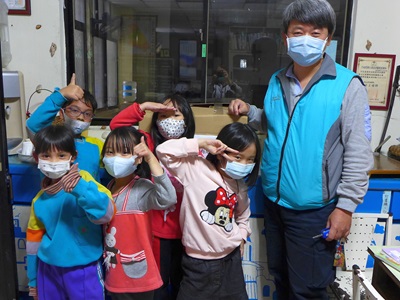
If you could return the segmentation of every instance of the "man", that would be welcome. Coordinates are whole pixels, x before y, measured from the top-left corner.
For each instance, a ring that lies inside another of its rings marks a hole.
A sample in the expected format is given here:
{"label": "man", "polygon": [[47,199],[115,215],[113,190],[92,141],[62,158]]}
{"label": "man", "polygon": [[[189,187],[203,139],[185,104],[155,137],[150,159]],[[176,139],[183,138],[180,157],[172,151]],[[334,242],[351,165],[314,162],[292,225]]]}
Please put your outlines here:
{"label": "man", "polygon": [[[262,110],[237,99],[230,102],[229,112],[236,115],[248,115],[250,125],[266,133],[261,170],[262,184],[265,199],[265,223],[269,272],[275,277],[277,299],[328,299],[326,288],[334,280],[335,270],[333,265],[336,241],[348,236],[351,225],[352,214],[365,195],[368,185],[368,173],[373,165],[373,158],[366,132],[364,114],[368,101],[367,91],[360,78],[354,73],[333,61],[324,51],[332,39],[336,24],[335,12],[326,0],[297,0],[287,6],[283,14],[283,38],[293,63],[286,68],[275,73],[271,78]],[[327,238],[312,238],[325,228],[330,228]]]}

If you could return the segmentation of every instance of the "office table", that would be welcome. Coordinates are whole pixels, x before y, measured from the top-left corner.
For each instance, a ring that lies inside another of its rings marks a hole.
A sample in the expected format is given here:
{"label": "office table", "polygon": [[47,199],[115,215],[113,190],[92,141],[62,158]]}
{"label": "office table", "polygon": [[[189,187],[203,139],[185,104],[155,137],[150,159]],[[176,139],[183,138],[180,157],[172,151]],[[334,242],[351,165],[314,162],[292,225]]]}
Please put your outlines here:
{"label": "office table", "polygon": [[378,155],[374,155],[374,166],[370,173],[371,176],[376,175],[399,175],[400,173],[400,161],[394,159],[384,155],[380,154]]}
{"label": "office table", "polygon": [[368,251],[374,259],[374,263],[372,279],[372,284],[379,293],[387,300],[395,299],[398,300],[400,297],[400,271],[392,267],[377,257],[376,255],[381,252],[381,251],[384,246],[368,246]]}

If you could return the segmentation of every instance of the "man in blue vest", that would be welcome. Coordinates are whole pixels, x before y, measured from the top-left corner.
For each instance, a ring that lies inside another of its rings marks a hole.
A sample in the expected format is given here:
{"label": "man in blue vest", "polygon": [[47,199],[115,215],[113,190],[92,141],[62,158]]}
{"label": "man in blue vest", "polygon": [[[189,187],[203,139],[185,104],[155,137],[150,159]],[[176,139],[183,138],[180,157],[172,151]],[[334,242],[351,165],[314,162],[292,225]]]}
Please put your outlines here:
{"label": "man in blue vest", "polygon": [[[364,113],[368,104],[368,95],[361,79],[358,75],[336,63],[323,52],[332,39],[336,24],[335,12],[326,0],[297,0],[287,6],[283,14],[283,37],[289,55],[294,62],[287,67],[275,73],[271,78],[262,109],[258,109],[239,99],[231,101],[229,108],[231,114],[248,116],[250,125],[266,134],[261,169],[262,186],[265,197],[265,219],[268,265],[270,273],[275,277],[277,299],[328,299],[327,286],[334,281],[335,270],[333,266],[336,241],[347,237],[351,226],[352,214],[362,201],[368,186],[368,173],[373,165],[373,158],[366,130],[370,124]],[[330,228],[327,238],[313,238],[325,228]]]}

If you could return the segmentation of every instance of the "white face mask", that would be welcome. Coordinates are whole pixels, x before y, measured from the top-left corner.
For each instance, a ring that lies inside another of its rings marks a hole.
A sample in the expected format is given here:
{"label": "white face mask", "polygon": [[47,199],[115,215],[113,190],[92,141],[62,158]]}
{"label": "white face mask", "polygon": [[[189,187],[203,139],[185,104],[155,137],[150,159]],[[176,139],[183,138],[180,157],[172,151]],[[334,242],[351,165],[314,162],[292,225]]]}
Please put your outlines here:
{"label": "white face mask", "polygon": [[70,169],[70,162],[72,157],[67,161],[52,162],[44,160],[43,160],[39,158],[38,163],[38,169],[47,177],[53,179],[57,179],[61,177],[67,173]]}
{"label": "white face mask", "polygon": [[303,35],[301,36],[287,38],[288,55],[298,64],[302,66],[310,66],[318,62],[321,58],[323,54],[327,40],[327,39],[323,40],[307,35]]}
{"label": "white face mask", "polygon": [[225,173],[233,179],[241,179],[249,175],[252,171],[255,165],[255,163],[248,164],[244,164],[236,162],[232,162],[228,161],[227,162],[225,169],[222,169]]}
{"label": "white face mask", "polygon": [[168,119],[161,120],[157,120],[156,124],[161,135],[166,139],[176,139],[181,137],[185,130],[185,124],[184,120],[176,120],[172,118],[166,118]]}
{"label": "white face mask", "polygon": [[130,175],[136,171],[137,167],[135,163],[137,156],[132,156],[128,158],[126,158],[118,156],[114,156],[110,157],[105,157],[103,158],[103,162],[105,166],[106,171],[112,176],[115,178],[122,178]]}
{"label": "white face mask", "polygon": [[64,112],[63,111],[64,119],[64,125],[69,128],[73,131],[75,135],[79,135],[84,131],[88,129],[90,125],[90,122],[86,122],[78,120],[72,119]]}

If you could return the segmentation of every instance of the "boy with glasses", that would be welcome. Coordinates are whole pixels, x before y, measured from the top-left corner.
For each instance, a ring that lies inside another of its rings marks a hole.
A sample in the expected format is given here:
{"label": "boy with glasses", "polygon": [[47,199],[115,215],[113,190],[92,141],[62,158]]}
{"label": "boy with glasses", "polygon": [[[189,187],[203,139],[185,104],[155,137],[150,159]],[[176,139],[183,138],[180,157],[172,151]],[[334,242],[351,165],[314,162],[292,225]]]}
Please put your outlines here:
{"label": "boy with glasses", "polygon": [[97,180],[99,179],[100,154],[103,146],[103,142],[96,138],[82,136],[82,132],[88,129],[94,116],[94,112],[97,107],[97,103],[93,95],[88,90],[83,90],[80,86],[76,85],[75,74],[73,74],[69,85],[61,89],[56,88],[54,92],[49,96],[45,100],[32,114],[26,123],[28,132],[32,139],[35,134],[41,129],[53,123],[58,112],[58,119],[66,126],[72,129],[75,135],[75,142],[78,153],[76,161],[79,165],[79,169],[87,171]]}

